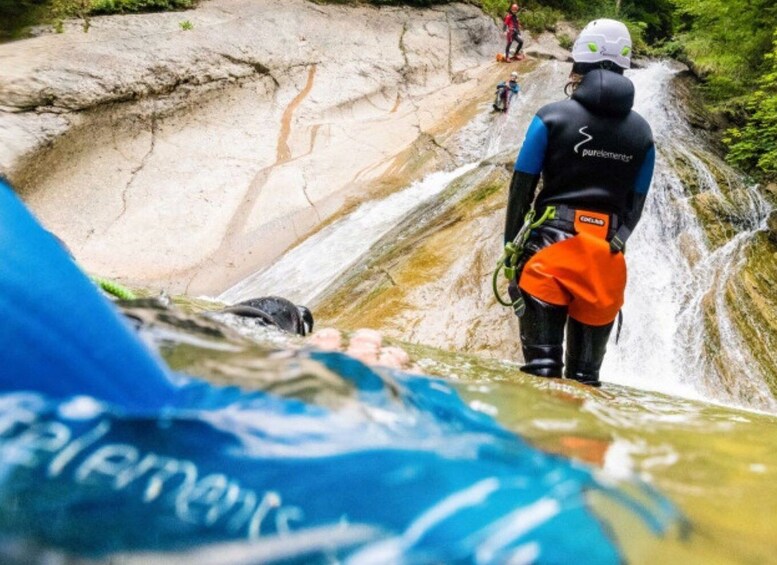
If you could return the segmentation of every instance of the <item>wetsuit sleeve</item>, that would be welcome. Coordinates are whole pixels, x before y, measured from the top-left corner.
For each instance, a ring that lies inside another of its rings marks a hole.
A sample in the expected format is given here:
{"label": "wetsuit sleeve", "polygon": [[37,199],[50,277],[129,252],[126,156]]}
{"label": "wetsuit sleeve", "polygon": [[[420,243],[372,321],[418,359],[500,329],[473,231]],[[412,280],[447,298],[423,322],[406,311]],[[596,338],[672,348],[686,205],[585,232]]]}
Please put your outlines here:
{"label": "wetsuit sleeve", "polygon": [[546,126],[539,117],[535,116],[529,128],[521,150],[516,161],[509,191],[504,238],[505,242],[512,241],[520,229],[522,222],[532,203],[543,166],[547,144],[548,135]]}
{"label": "wetsuit sleeve", "polygon": [[622,218],[623,222],[609,243],[613,252],[622,251],[626,242],[640,220],[652,178],[655,160],[655,149],[652,145],[647,153],[638,173],[635,183],[634,189],[630,195],[627,207]]}

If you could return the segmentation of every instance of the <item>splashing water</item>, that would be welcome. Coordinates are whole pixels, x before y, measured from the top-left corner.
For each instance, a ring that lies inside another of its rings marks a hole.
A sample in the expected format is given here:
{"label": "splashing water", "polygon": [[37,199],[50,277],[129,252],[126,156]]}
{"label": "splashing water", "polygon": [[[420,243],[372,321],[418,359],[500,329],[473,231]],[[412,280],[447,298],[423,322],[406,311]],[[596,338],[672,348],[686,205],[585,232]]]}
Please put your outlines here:
{"label": "splashing water", "polygon": [[439,172],[433,173],[404,190],[391,195],[381,200],[362,204],[353,213],[322,230],[286,254],[271,266],[248,277],[220,295],[218,299],[230,303],[264,295],[281,295],[299,304],[310,304],[350,266],[369,250],[371,246],[394,227],[407,213],[444,190],[452,180],[474,168],[476,164],[472,163],[460,167],[450,172]]}
{"label": "splashing water", "polygon": [[[636,88],[635,108],[652,126],[658,151],[655,174],[643,217],[629,244],[627,255],[629,275],[624,312],[625,323],[620,345],[611,344],[601,372],[603,380],[678,395],[773,410],[777,405],[734,325],[725,302],[726,284],[742,256],[745,246],[756,231],[762,228],[770,209],[755,187],[747,184],[709,152],[687,124],[671,94],[670,82],[675,73],[667,63],[657,63],[630,74]],[[713,249],[691,204],[692,192],[678,167],[683,161],[688,167],[700,193],[721,196],[737,187],[747,197],[738,199],[737,206],[743,230],[722,246]],[[715,324],[720,335],[721,355],[737,374],[735,388],[722,386],[719,370],[705,352],[709,338],[705,323],[705,302],[714,301]],[[711,168],[711,163],[724,172],[727,186],[721,187]]]}

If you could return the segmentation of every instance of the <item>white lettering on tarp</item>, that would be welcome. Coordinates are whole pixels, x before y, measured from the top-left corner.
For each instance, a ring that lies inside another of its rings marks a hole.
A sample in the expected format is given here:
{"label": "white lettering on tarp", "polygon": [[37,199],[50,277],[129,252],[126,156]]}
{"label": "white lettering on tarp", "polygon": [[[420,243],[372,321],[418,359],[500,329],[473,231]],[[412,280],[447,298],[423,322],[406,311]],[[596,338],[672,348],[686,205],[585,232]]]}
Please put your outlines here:
{"label": "white lettering on tarp", "polygon": [[35,412],[25,408],[16,403],[12,409],[0,413],[0,440],[6,434],[10,435],[17,426],[21,425],[25,425],[29,426],[37,420],[37,416]]}
{"label": "white lettering on tarp", "polygon": [[82,452],[97,441],[110,430],[110,423],[106,421],[102,421],[94,428],[82,436],[75,439],[61,450],[48,466],[48,477],[55,477],[59,475],[68,463],[75,459],[78,454]]}
{"label": "white lettering on tarp", "polygon": [[138,450],[127,444],[109,444],[99,448],[93,453],[75,470],[74,475],[75,481],[84,484],[99,484],[101,476],[109,481],[111,487],[115,489],[116,476],[123,471],[135,465],[139,457]]}
{"label": "white lettering on tarp", "polygon": [[241,510],[235,513],[228,523],[227,526],[229,530],[234,532],[238,531],[249,521],[257,503],[257,497],[255,492],[251,490],[241,490],[238,496],[238,501],[243,500],[243,505]]}
{"label": "white lettering on tarp", "polygon": [[284,506],[280,493],[270,489],[260,496],[252,489],[242,487],[239,482],[221,473],[208,474],[200,479],[198,467],[192,461],[163,456],[150,452],[143,453],[133,445],[122,443],[95,444],[106,436],[112,429],[111,421],[102,420],[80,435],[74,435],[73,430],[64,423],[56,421],[40,422],[32,411],[12,410],[0,414],[0,453],[3,463],[21,465],[29,468],[44,467],[49,478],[70,476],[77,485],[97,485],[117,491],[128,489],[132,484],[142,490],[142,501],[147,503],[166,500],[177,518],[188,523],[210,527],[222,521],[226,530],[253,540],[261,537],[263,526],[271,513],[275,512],[274,526],[279,535],[289,534],[289,521],[301,521],[304,515],[301,509],[293,506]]}
{"label": "white lettering on tarp", "polygon": [[271,510],[281,506],[281,498],[275,491],[267,491],[264,495],[259,505],[253,515],[249,524],[248,531],[248,535],[249,539],[258,539],[260,536],[262,523]]}
{"label": "white lettering on tarp", "polygon": [[3,444],[0,453],[4,464],[17,464],[32,468],[43,464],[42,458],[49,457],[64,447],[70,439],[71,435],[69,428],[57,422],[38,422],[31,425],[12,441]]}
{"label": "white lettering on tarp", "polygon": [[[159,497],[166,484],[170,484],[177,475],[182,481],[178,488],[183,488],[195,482],[198,473],[195,465],[189,461],[160,456],[152,452],[143,457],[137,466],[125,470],[116,477],[116,488],[121,490],[153,469],[156,471],[148,478],[148,483],[144,492],[143,501],[147,503],[152,501]],[[168,490],[172,490],[176,487],[172,487]]]}
{"label": "white lettering on tarp", "polygon": [[229,482],[226,476],[222,474],[211,474],[191,485],[181,488],[176,498],[176,511],[178,515],[182,519],[191,523],[203,523],[210,525],[215,521],[209,513],[227,493]]}
{"label": "white lettering on tarp", "polygon": [[297,507],[290,506],[288,507],[284,507],[279,509],[276,515],[276,530],[281,534],[285,534],[290,532],[289,523],[290,520],[300,521],[304,519],[304,514],[301,509]]}

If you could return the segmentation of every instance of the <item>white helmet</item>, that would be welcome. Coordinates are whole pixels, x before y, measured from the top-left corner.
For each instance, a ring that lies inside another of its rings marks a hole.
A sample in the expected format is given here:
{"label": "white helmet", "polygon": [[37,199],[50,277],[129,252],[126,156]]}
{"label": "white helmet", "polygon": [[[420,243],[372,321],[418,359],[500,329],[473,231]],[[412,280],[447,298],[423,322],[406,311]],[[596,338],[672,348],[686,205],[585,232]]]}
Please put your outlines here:
{"label": "white helmet", "polygon": [[632,43],[629,31],[623,23],[612,19],[598,19],[588,23],[577,38],[573,46],[572,55],[574,61],[584,63],[595,63],[603,61],[610,61],[625,69],[630,68],[630,59],[632,48]]}
{"label": "white helmet", "polygon": [[513,71],[510,76],[511,78],[511,80],[517,80],[518,76],[518,73],[515,71]]}

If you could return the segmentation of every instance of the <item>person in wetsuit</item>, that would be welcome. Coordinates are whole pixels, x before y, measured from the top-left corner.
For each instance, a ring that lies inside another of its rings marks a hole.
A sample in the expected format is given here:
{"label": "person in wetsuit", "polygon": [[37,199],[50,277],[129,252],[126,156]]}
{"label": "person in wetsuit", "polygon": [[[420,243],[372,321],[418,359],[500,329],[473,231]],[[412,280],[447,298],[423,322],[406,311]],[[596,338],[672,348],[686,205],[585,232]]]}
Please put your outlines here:
{"label": "person in wetsuit", "polygon": [[[538,218],[548,211],[548,220],[531,230],[517,265],[517,277],[509,284],[512,300],[524,299],[525,311],[520,318],[520,333],[525,363],[521,370],[538,376],[562,377],[564,332],[566,327],[565,377],[596,386],[611,329],[622,305],[626,276],[623,247],[640,219],[652,177],[655,153],[651,129],[646,121],[633,110],[634,85],[622,72],[630,67],[631,41],[627,27],[619,21],[600,19],[588,23],[574,44],[570,99],[546,105],[539,110],[530,125],[514,167],[506,213],[505,242],[514,241],[532,201]],[[541,176],[544,183],[535,201],[534,197]]]}
{"label": "person in wetsuit", "polygon": [[521,25],[518,16],[519,8],[517,4],[512,4],[510,10],[505,16],[503,28],[505,30],[506,40],[505,59],[509,61],[510,59],[510,50],[514,42],[517,43],[517,48],[515,51],[513,58],[519,58],[523,44],[523,40],[520,33]]}
{"label": "person in wetsuit", "polygon": [[502,112],[507,112],[513,96],[517,94],[520,90],[520,87],[517,81],[518,73],[513,71],[508,82],[501,82],[497,85],[496,90],[495,101],[493,105],[494,110]]}

